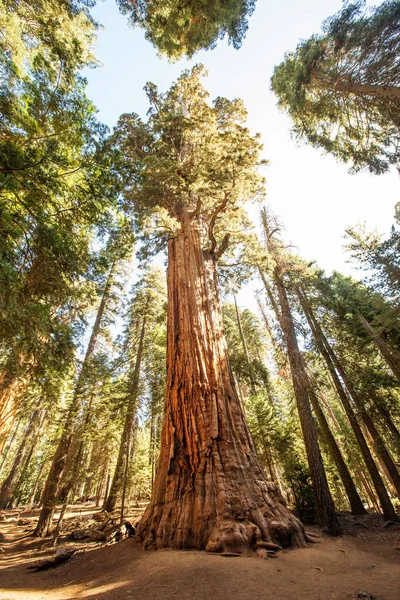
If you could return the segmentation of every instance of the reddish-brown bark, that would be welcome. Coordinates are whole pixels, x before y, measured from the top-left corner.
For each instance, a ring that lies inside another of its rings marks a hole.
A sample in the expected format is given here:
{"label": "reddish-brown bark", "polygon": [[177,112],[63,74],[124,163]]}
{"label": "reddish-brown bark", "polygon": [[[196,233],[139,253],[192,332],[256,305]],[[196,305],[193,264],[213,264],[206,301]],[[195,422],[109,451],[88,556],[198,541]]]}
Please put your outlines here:
{"label": "reddish-brown bark", "polygon": [[205,248],[201,218],[182,211],[179,217],[181,229],[169,242],[168,287],[167,385],[165,403],[165,417],[161,440],[161,452],[151,500],[136,532],[146,548],[197,548],[215,552],[228,551],[245,552],[255,548],[256,542],[262,540],[274,541],[284,547],[306,545],[302,525],[289,511],[277,486],[267,480],[256,454],[235,387],[229,363],[221,316],[216,273],[216,260],[213,251]]}

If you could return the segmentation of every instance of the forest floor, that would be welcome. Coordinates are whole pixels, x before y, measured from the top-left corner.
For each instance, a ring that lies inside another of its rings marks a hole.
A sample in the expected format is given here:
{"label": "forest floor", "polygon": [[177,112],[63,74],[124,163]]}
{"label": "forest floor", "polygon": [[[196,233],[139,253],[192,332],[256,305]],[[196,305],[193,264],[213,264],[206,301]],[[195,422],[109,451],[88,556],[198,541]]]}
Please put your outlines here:
{"label": "forest floor", "polygon": [[[0,600],[115,600],[119,599],[148,600],[346,600],[369,597],[357,596],[356,592],[366,592],[378,600],[400,600],[400,524],[384,524],[382,518],[376,515],[361,517],[341,516],[344,536],[335,539],[321,534],[319,542],[306,548],[281,552],[274,559],[264,560],[254,557],[225,557],[198,551],[141,551],[132,537],[111,545],[88,542],[72,542],[62,538],[58,544],[69,547],[74,544],[79,550],[68,562],[50,570],[33,573],[26,568],[38,560],[55,556],[50,539],[42,540],[30,536],[36,514],[31,512],[6,511],[7,521],[0,522]],[[92,506],[80,505],[66,515],[66,533],[78,524],[85,524],[95,510]],[[318,532],[317,527],[306,527],[309,531]],[[32,523],[27,526],[26,519],[32,518]],[[21,517],[26,523],[17,525]]]}

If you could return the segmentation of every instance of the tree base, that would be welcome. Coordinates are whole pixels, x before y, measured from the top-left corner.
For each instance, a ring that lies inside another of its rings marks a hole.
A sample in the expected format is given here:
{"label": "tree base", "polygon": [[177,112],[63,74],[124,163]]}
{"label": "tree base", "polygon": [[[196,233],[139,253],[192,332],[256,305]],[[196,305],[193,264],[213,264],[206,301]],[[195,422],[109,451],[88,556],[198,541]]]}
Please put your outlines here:
{"label": "tree base", "polygon": [[149,504],[137,528],[137,538],[144,549],[159,549],[168,547],[174,549],[196,549],[214,553],[224,553],[251,554],[266,545],[275,550],[297,547],[306,547],[307,543],[303,526],[287,507],[276,485],[272,483],[258,481],[258,493],[263,492],[263,502],[256,506],[253,498],[252,507],[249,511],[250,502],[245,498],[236,498],[238,503],[236,510],[232,510],[232,500],[224,505],[224,517],[220,518],[205,511],[196,514],[195,507],[202,504],[195,501],[193,493],[188,494],[176,502],[161,504]]}

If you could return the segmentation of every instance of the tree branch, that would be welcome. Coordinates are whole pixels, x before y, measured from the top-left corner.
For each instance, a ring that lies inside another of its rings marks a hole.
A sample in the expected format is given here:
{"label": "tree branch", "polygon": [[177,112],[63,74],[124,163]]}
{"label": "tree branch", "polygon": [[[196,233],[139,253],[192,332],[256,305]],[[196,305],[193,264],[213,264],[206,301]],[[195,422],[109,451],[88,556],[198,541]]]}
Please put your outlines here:
{"label": "tree branch", "polygon": [[217,218],[221,213],[225,211],[230,195],[231,194],[224,192],[224,199],[221,203],[216,209],[211,217],[208,229],[208,233],[211,244],[210,252],[214,254],[216,247],[216,240],[213,232],[215,224]]}

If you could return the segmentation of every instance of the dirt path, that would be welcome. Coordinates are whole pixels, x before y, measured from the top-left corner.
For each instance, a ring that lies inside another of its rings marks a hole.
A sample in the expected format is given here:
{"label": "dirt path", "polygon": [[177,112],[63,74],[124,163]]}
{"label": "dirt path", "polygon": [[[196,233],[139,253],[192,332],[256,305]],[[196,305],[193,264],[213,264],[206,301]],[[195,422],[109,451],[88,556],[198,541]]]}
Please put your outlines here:
{"label": "dirt path", "polygon": [[322,537],[321,542],[306,549],[288,551],[271,560],[241,557],[227,558],[200,552],[159,551],[155,552],[142,552],[132,538],[120,543],[79,554],[68,563],[46,572],[31,573],[25,569],[27,565],[49,553],[42,541],[27,537],[11,523],[0,527],[6,538],[3,547],[5,551],[0,559],[0,600],[75,600],[79,599],[106,600],[128,599],[137,600],[350,600],[356,590],[367,591],[379,600],[400,600],[400,551],[395,549],[400,543],[399,526],[392,526],[389,531],[381,526],[372,530],[366,527],[355,533],[336,539]]}

